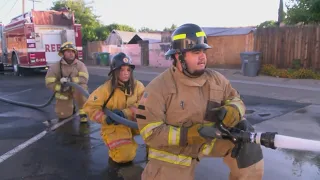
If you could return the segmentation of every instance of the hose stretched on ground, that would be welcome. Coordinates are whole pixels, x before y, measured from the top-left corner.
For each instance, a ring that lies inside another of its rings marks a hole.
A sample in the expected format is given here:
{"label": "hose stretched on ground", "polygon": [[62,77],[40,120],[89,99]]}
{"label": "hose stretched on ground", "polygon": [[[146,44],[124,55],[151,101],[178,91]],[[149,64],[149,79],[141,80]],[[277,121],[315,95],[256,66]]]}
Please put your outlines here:
{"label": "hose stretched on ground", "polygon": [[[240,138],[242,142],[260,144],[266,147],[274,149],[279,148],[302,150],[312,151],[319,152],[320,150],[320,141],[310,140],[298,138],[287,136],[279,135],[276,133],[272,133],[268,132],[262,133],[250,132],[243,131],[231,135],[235,138]],[[122,124],[135,129],[139,129],[137,123],[126,119],[119,116],[106,108],[104,110],[105,113],[118,123]],[[31,108],[42,108],[48,106],[54,98],[56,94],[53,94],[47,102],[43,104],[39,105],[32,104],[20,102],[15,101],[0,97],[0,101],[3,101],[8,103]],[[211,127],[207,127],[205,128],[201,128],[199,131],[200,134],[205,137],[216,138],[222,138],[222,136],[227,136],[222,133],[216,129]],[[88,98],[90,94],[79,85],[75,83],[69,82],[64,83],[69,86],[73,87],[80,91],[84,96]]]}
{"label": "hose stretched on ground", "polygon": [[[6,98],[0,97],[0,101],[6,102],[12,104],[30,108],[34,109],[38,109],[43,108],[49,105],[55,97],[55,93],[53,93],[53,94],[47,102],[43,104],[38,105],[34,104],[27,103],[15,101],[11,100]],[[107,115],[108,116],[109,116],[115,121],[118,123],[122,124],[135,129],[138,129],[138,127],[137,123],[124,118],[119,116],[106,108],[105,107],[104,111]],[[64,83],[69,86],[73,87],[80,91],[84,96],[88,98],[90,94],[79,85],[75,83],[69,82]]]}
{"label": "hose stretched on ground", "polygon": [[48,101],[43,104],[37,105],[38,104],[33,104],[22,102],[14,101],[6,98],[0,97],[0,101],[1,101],[12,104],[16,105],[30,108],[34,109],[38,109],[43,108],[47,106],[52,102],[55,97],[55,93],[53,93],[51,97],[50,97]]}

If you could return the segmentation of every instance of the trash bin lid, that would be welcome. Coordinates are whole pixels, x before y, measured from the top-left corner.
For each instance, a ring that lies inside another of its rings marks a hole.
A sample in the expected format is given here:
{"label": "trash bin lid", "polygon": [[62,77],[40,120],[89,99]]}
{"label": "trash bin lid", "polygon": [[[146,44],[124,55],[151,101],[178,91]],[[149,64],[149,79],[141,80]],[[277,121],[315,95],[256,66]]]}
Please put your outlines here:
{"label": "trash bin lid", "polygon": [[261,52],[255,51],[249,51],[245,52],[241,52],[240,54],[243,55],[252,55],[261,54]]}

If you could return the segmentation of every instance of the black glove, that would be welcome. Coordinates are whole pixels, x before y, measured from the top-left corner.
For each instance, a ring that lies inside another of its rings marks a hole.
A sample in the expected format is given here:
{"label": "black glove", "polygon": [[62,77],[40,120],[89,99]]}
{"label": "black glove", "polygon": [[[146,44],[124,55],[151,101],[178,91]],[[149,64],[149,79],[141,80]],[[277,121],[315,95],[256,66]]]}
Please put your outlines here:
{"label": "black glove", "polygon": [[114,111],[113,109],[113,113],[114,113],[124,118],[125,118],[125,116],[123,112],[121,110],[115,109]]}
{"label": "black glove", "polygon": [[[232,151],[230,156],[234,158],[238,161],[237,162],[239,168],[245,168],[250,166],[264,158],[263,157],[262,150],[260,145],[248,142],[244,142],[239,139],[239,140],[235,142],[235,146]],[[250,123],[246,120],[242,120],[237,124],[233,130],[238,132],[243,131],[250,132],[254,132],[254,129]]]}
{"label": "black glove", "polygon": [[[254,130],[253,128],[247,120],[243,120],[239,122],[231,132],[233,131],[236,132],[245,131],[249,132],[253,132]],[[242,146],[245,144],[240,140],[236,142],[234,142],[235,144],[235,146],[232,151],[231,156],[231,157],[235,158],[239,156],[239,153],[242,148]]]}
{"label": "black glove", "polygon": [[[119,124],[115,121],[109,116],[108,116],[106,120],[107,124],[112,124],[117,125]],[[123,112],[120,110],[116,109],[112,111],[114,113],[124,118],[125,118],[125,116]]]}
{"label": "black glove", "polygon": [[115,124],[116,122],[112,119],[110,119],[112,118],[108,116],[106,119],[106,122],[109,126],[111,124]]}
{"label": "black glove", "polygon": [[237,162],[239,168],[246,168],[259,161],[264,158],[263,157],[262,150],[260,144],[256,144],[245,141],[243,141],[241,137],[241,132],[243,131],[250,132],[254,132],[254,128],[251,125],[247,120],[241,120],[234,128],[230,128],[230,131],[224,127],[223,126],[219,128],[213,126],[211,127],[203,127],[199,129],[199,134],[204,137],[208,138],[227,139],[233,142],[235,146],[232,150],[231,155],[231,157],[236,158]]}

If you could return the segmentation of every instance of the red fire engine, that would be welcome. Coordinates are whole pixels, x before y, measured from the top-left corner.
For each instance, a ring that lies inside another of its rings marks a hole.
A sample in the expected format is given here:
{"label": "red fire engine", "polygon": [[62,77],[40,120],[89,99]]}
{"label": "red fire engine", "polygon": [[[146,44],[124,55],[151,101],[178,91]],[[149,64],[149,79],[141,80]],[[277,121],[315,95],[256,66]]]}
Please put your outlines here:
{"label": "red fire engine", "polygon": [[57,11],[52,10],[44,11],[40,11],[32,10],[32,11],[13,18],[10,23],[4,26],[0,23],[0,47],[0,71],[3,71],[5,66],[12,66],[13,68],[14,74],[19,75],[31,70],[43,70],[48,69],[49,66],[62,58],[58,56],[59,47],[65,42],[70,41],[74,43],[78,51],[78,59],[82,60],[82,43],[81,24],[76,24],[73,12],[67,10]]}

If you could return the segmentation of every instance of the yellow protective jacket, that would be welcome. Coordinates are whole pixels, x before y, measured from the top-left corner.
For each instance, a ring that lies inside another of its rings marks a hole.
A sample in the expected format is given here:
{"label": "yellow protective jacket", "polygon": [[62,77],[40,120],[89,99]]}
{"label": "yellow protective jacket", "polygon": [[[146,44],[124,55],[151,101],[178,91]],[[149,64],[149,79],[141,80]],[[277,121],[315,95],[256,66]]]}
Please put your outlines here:
{"label": "yellow protective jacket", "polygon": [[83,88],[87,88],[87,84],[89,79],[89,76],[87,68],[85,64],[79,60],[75,59],[73,63],[69,64],[65,61],[66,60],[60,59],[62,60],[50,66],[45,77],[45,83],[47,88],[55,92],[56,99],[66,100],[70,98],[70,92],[61,92],[61,86],[60,79],[63,77],[70,77],[72,82],[77,83],[83,87]]}
{"label": "yellow protective jacket", "polygon": [[245,107],[237,91],[233,88],[228,80],[220,73],[208,69],[201,77],[195,78],[189,78],[182,73],[175,67],[171,67],[150,82],[146,88],[143,96],[140,102],[136,116],[141,136],[149,147],[149,158],[153,158],[175,164],[189,166],[193,158],[197,159],[200,153],[210,154],[215,141],[201,142],[189,145],[182,146],[182,130],[190,127],[196,124],[212,124],[212,121],[205,119],[207,111],[207,105],[210,105],[210,109],[221,106],[223,102],[227,101],[230,104],[237,106],[242,117],[245,112]]}
{"label": "yellow protective jacket", "polygon": [[[135,121],[135,114],[139,99],[140,99],[143,93],[145,88],[143,84],[139,81],[135,79],[135,89],[133,93],[127,94],[119,88],[116,88],[112,96],[106,106],[110,111],[117,109],[122,110],[125,115],[127,119]],[[84,111],[88,114],[89,118],[94,121],[102,124],[102,126],[107,126],[105,121],[107,116],[104,113],[102,107],[107,100],[111,93],[111,80],[107,80],[104,84],[100,86],[94,91],[90,95],[83,107]]]}

